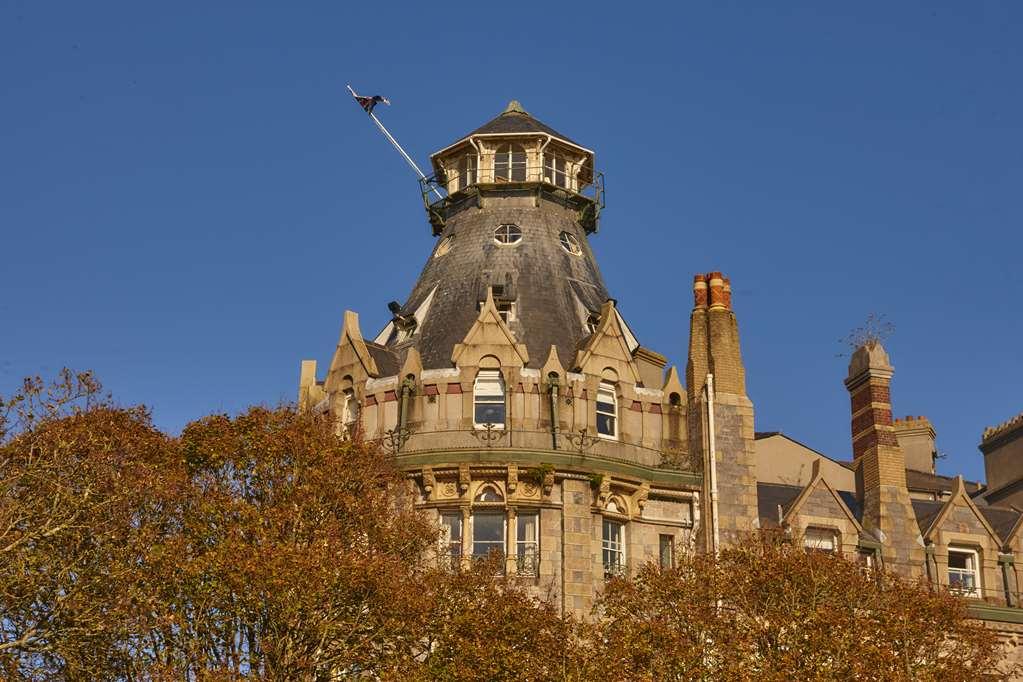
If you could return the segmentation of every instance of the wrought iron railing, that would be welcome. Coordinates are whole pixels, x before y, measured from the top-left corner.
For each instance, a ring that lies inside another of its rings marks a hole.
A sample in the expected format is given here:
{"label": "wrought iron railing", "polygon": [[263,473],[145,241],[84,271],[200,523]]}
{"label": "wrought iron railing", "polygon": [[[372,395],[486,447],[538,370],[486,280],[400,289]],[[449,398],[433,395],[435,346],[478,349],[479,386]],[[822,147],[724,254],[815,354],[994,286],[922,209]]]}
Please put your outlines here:
{"label": "wrought iron railing", "polygon": [[535,546],[525,548],[521,548],[516,557],[516,574],[523,577],[534,577],[538,576],[539,558],[537,555]]}
{"label": "wrought iron railing", "polygon": [[421,193],[425,207],[436,230],[445,220],[445,208],[463,198],[468,198],[482,190],[500,187],[515,188],[538,188],[552,199],[565,201],[580,211],[580,219],[589,230],[595,229],[599,215],[605,206],[605,192],[604,175],[586,167],[572,174],[555,170],[547,165],[514,165],[505,170],[495,171],[493,166],[484,165],[480,168],[470,171],[439,173],[420,179]]}
{"label": "wrought iron railing", "polygon": [[616,558],[604,563],[604,575],[605,581],[615,577],[626,577],[626,567],[624,563],[621,559]]}

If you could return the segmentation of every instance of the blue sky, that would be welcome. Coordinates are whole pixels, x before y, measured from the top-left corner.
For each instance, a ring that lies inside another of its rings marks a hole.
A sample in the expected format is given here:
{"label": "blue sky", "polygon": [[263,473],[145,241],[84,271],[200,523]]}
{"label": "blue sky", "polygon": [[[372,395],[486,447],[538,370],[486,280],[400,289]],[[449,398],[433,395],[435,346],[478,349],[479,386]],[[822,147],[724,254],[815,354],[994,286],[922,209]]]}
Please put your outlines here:
{"label": "blue sky", "polygon": [[345,83],[392,99],[382,118],[418,160],[493,117],[514,97],[541,120],[591,148],[607,178],[607,209],[592,241],[609,288],[642,342],[684,366],[693,273],[718,269],[731,276],[758,430],[780,430],[835,457],[849,457],[849,411],[841,339],[874,311],[897,327],[887,343],[895,369],[894,412],[929,416],[937,427],[942,470],[981,478],[980,431],[1023,410],[1021,226],[1023,215],[1023,5],[1014,2],[558,3],[68,3],[2,0],[0,15],[0,391],[7,392],[26,374],[52,374],[63,365],[94,369],[121,402],[150,404],[157,424],[173,433],[196,415],[294,398],[301,358],[329,361],[346,307],[360,312],[364,333],[373,334],[387,319],[386,301],[405,299],[433,244],[415,178],[343,91]]}

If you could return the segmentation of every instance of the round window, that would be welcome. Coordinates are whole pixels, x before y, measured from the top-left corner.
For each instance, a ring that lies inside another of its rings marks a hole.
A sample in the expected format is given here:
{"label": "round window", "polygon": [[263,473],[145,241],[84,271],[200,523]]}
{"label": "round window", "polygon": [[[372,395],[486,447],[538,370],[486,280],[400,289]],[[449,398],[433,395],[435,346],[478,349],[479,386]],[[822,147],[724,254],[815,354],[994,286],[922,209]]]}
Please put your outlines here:
{"label": "round window", "polygon": [[522,234],[521,230],[517,225],[511,224],[502,224],[494,231],[494,238],[497,243],[503,245],[509,245],[517,243],[522,239]]}
{"label": "round window", "polygon": [[443,238],[437,246],[434,253],[434,257],[437,258],[442,256],[449,252],[453,240],[453,236],[448,236]]}
{"label": "round window", "polygon": [[570,254],[578,256],[582,255],[582,251],[581,246],[577,238],[573,235],[567,232],[562,231],[560,234],[560,242],[563,248]]}

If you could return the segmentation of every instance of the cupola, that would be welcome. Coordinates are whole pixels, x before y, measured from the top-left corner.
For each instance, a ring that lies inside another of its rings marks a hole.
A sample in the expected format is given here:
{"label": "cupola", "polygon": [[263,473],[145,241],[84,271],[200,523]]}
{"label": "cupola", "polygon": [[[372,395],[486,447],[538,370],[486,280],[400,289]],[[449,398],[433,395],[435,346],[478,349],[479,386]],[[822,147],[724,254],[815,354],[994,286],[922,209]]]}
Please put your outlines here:
{"label": "cupola", "polygon": [[[594,153],[531,116],[517,100],[512,100],[496,118],[430,156],[434,175],[423,183],[423,193],[434,234],[442,233],[446,218],[451,209],[467,200],[481,201],[490,195],[533,193],[538,196],[549,195],[577,209],[581,224],[588,233],[596,231],[599,212],[603,205],[603,177],[594,171]],[[435,188],[445,194],[444,198],[433,202]]]}

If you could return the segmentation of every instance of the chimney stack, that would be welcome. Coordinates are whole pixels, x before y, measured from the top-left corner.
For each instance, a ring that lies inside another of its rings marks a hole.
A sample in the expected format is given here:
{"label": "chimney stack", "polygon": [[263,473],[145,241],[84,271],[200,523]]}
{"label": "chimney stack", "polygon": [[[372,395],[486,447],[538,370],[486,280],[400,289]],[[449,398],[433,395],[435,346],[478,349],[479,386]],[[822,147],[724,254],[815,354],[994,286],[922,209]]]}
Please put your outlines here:
{"label": "chimney stack", "polygon": [[890,384],[894,370],[882,345],[878,342],[869,342],[855,351],[850,361],[845,385],[850,394],[851,404],[851,428],[854,462],[861,462],[864,467],[864,484],[869,487],[876,485],[890,485],[906,487],[905,472],[905,460],[893,427],[890,393]]}
{"label": "chimney stack", "polygon": [[[690,440],[690,454],[702,454],[707,477],[712,456],[716,467],[720,503],[718,518],[722,541],[725,545],[743,542],[746,535],[758,526],[758,516],[754,444],[754,408],[746,393],[744,368],[742,363],[737,322],[731,307],[730,281],[719,272],[695,275],[693,287],[694,297],[686,377],[690,408],[688,412],[688,433]],[[714,387],[713,405],[708,405],[705,387],[708,373],[713,375]],[[710,452],[711,439],[707,429],[711,409],[715,417],[714,452]],[[705,494],[709,496],[709,478],[705,483]]]}
{"label": "chimney stack", "polygon": [[905,457],[892,422],[890,384],[894,370],[882,345],[874,340],[863,345],[853,353],[844,383],[851,396],[851,429],[857,496],[862,500],[864,529],[874,533],[883,544],[882,551],[886,563],[901,574],[909,575],[923,562],[923,553],[917,542],[919,533],[906,482]]}
{"label": "chimney stack", "polygon": [[906,467],[911,470],[934,474],[936,454],[935,441],[935,431],[930,421],[924,416],[908,416],[902,419],[895,419],[893,424],[898,443],[902,449],[905,457]]}

